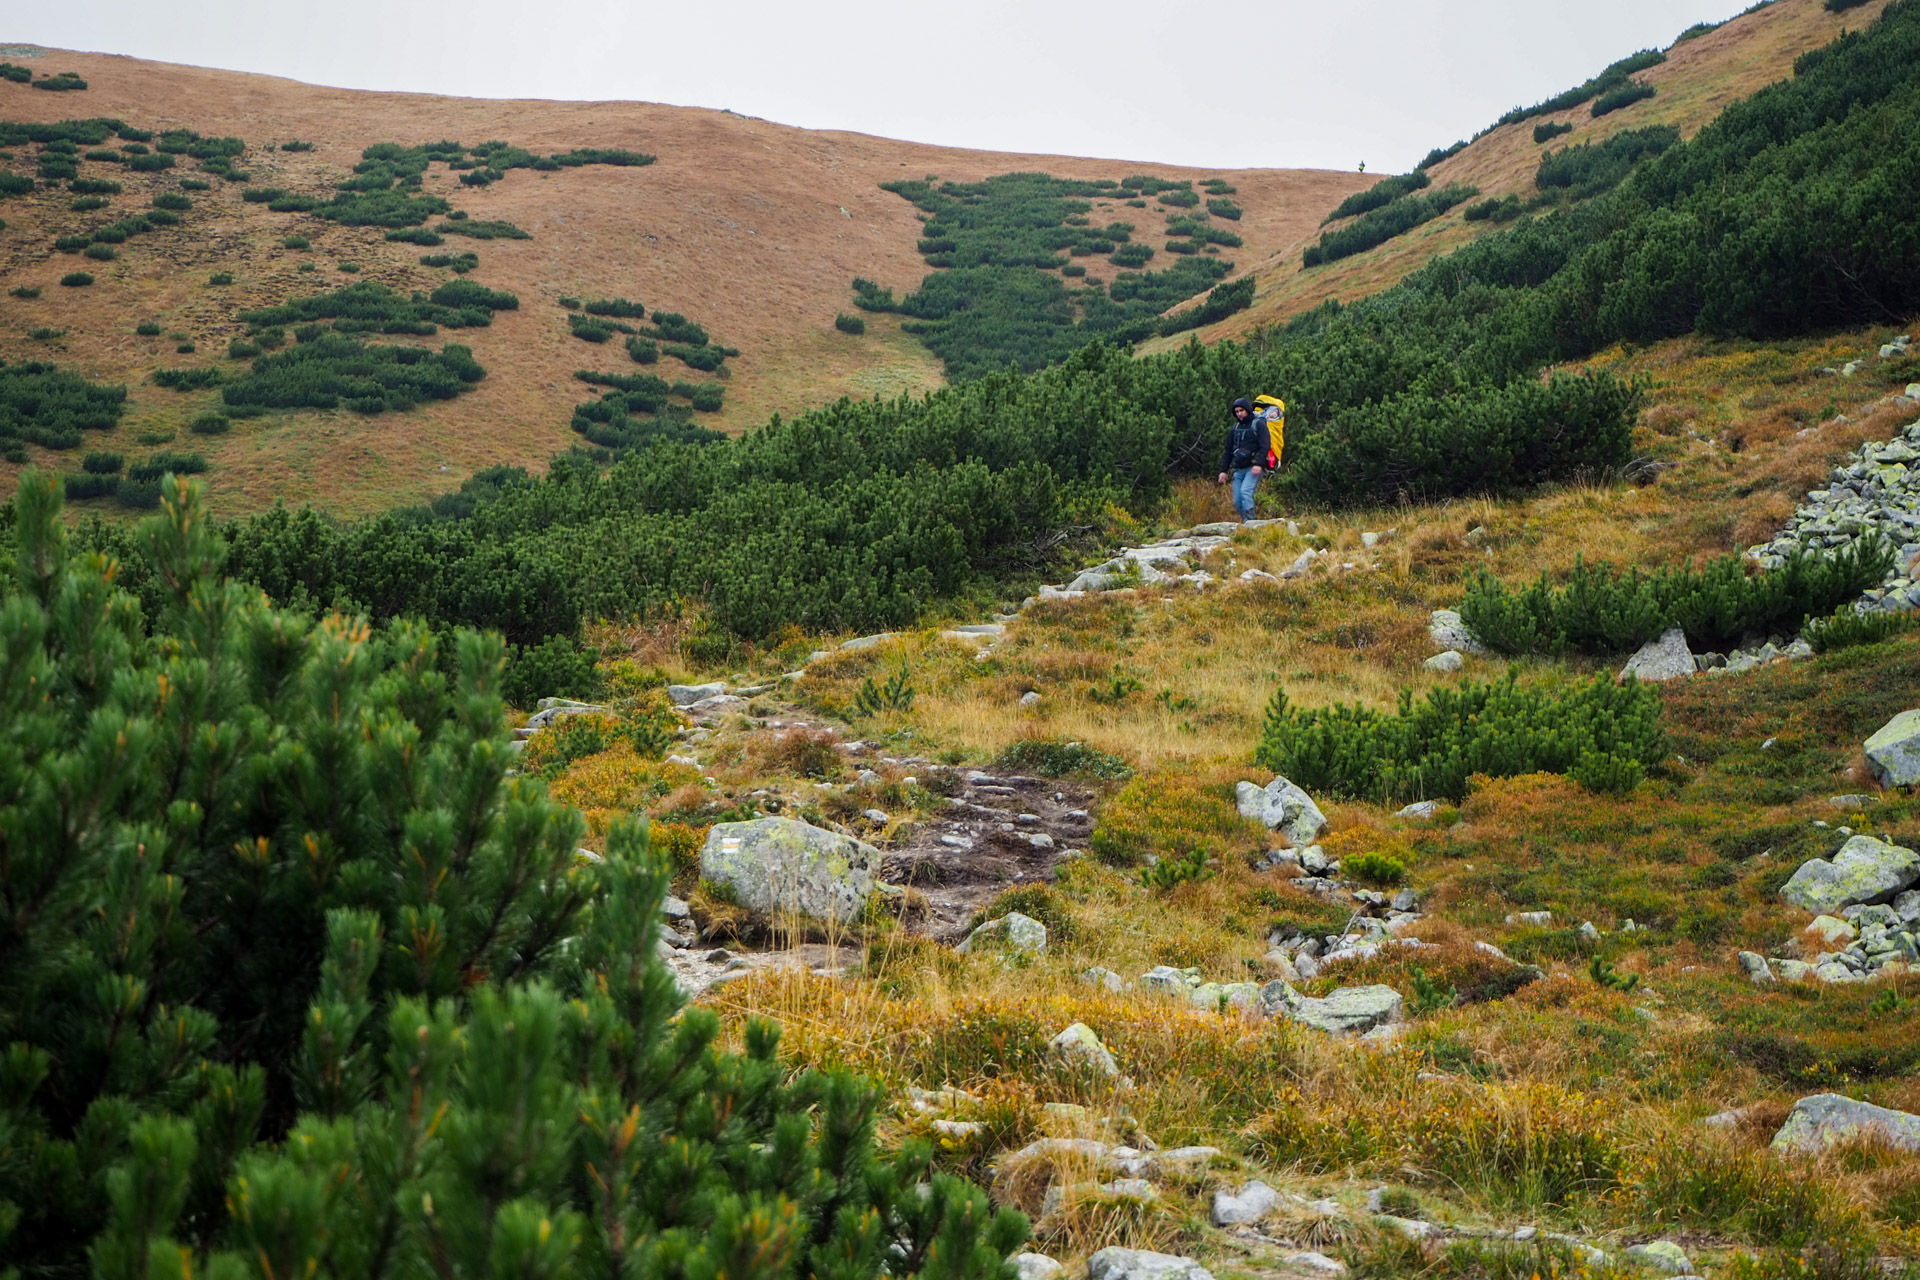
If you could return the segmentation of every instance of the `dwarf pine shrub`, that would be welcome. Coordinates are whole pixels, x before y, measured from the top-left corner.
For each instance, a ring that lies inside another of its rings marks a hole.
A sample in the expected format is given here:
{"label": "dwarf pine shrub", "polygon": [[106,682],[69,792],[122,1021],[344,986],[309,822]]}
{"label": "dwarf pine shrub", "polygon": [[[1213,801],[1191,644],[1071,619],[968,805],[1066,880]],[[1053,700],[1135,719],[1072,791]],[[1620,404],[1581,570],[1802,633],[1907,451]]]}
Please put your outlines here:
{"label": "dwarf pine shrub", "polygon": [[120,195],[123,189],[120,183],[105,179],[76,178],[69,182],[69,190],[78,195]]}
{"label": "dwarf pine shrub", "polygon": [[1725,650],[1746,638],[1799,629],[1808,617],[1822,618],[1884,579],[1896,559],[1894,549],[1882,541],[1861,540],[1833,555],[1801,549],[1777,568],[1752,574],[1745,556],[1730,553],[1697,570],[1688,565],[1649,575],[1599,562],[1577,562],[1565,587],[1554,588],[1547,578],[1514,593],[1484,570],[1470,582],[1461,609],[1463,623],[1487,646],[1505,654],[1576,652],[1611,655],[1629,651],[1679,625],[1697,650]]}
{"label": "dwarf pine shrub", "polygon": [[569,313],[567,317],[570,333],[575,337],[596,344],[605,343],[613,337],[615,331],[612,326],[604,321],[578,313]]}
{"label": "dwarf pine shrub", "polygon": [[76,212],[89,212],[107,207],[111,202],[106,197],[97,195],[89,195],[76,198],[69,203],[69,210]]}
{"label": "dwarf pine shrub", "polygon": [[224,385],[221,393],[229,413],[293,408],[346,409],[368,414],[405,411],[431,399],[453,399],[486,376],[467,346],[449,343],[439,353],[420,347],[363,343],[345,335],[321,330],[289,349],[260,356],[247,373]]}
{"label": "dwarf pine shrub", "polygon": [[98,261],[114,261],[117,256],[116,250],[107,244],[90,244],[83,252],[83,256]]}
{"label": "dwarf pine shrub", "polygon": [[310,240],[304,236],[295,234],[286,236],[282,242],[283,247],[289,250],[305,250],[310,248]]}
{"label": "dwarf pine shrub", "polygon": [[66,287],[85,287],[94,284],[94,278],[90,273],[83,271],[68,272],[61,277],[59,283]]}
{"label": "dwarf pine shrub", "polygon": [[468,220],[445,221],[434,228],[437,232],[484,240],[501,239],[523,240],[532,238],[530,233],[509,222],[501,220]]}
{"label": "dwarf pine shrub", "polygon": [[1630,105],[1656,95],[1656,87],[1641,81],[1630,81],[1598,96],[1592,104],[1591,113],[1594,118],[1599,118]]}
{"label": "dwarf pine shrub", "polygon": [[622,297],[609,299],[595,299],[584,302],[584,309],[587,315],[628,319],[644,319],[646,310],[642,304],[630,301]]}
{"label": "dwarf pine shrub", "polygon": [[1817,653],[1826,653],[1860,645],[1878,643],[1920,627],[1920,614],[1909,611],[1883,611],[1861,612],[1846,604],[1827,617],[1814,619],[1807,624],[1803,634]]}
{"label": "dwarf pine shrub", "polygon": [[230,272],[223,271],[214,273],[208,277],[208,284],[214,286],[228,286],[234,283],[234,275]]}
{"label": "dwarf pine shrub", "polygon": [[[160,172],[174,168],[176,164],[175,156],[159,151],[145,154],[130,156],[125,163],[127,169],[134,172],[147,173]],[[206,189],[208,184],[194,179],[182,180],[182,187],[187,186],[190,181],[199,183],[198,189]]]}
{"label": "dwarf pine shrub", "polygon": [[279,149],[284,152],[311,152],[314,148],[314,143],[296,139],[280,144]]}
{"label": "dwarf pine shrub", "polygon": [[660,345],[654,340],[634,336],[627,339],[626,348],[631,359],[636,363],[646,365],[657,363],[660,355]]}
{"label": "dwarf pine shrub", "polygon": [[[836,315],[834,323],[836,329],[841,333],[858,336],[866,333],[866,323],[863,317],[842,312]],[[1084,267],[1080,271],[1084,275]]]}
{"label": "dwarf pine shrub", "polygon": [[[14,1207],[9,1259],[33,1274],[64,1274],[157,1256],[209,1274],[538,1274],[556,1279],[629,1270],[658,1249],[700,1274],[740,1271],[770,1280],[1007,1280],[1027,1223],[932,1164],[925,1142],[877,1151],[873,1089],[849,1077],[788,1070],[769,1025],[753,1022],[739,1055],[718,1049],[719,1018],[687,1009],[653,948],[670,869],[635,824],[617,826],[594,862],[576,857],[584,827],[535,777],[510,778],[500,639],[406,625],[373,636],[361,623],[281,611],[218,572],[222,551],[191,482],[169,484],[146,534],[167,574],[151,619],[90,560],[66,552],[56,484],[35,474],[15,504],[21,563],[34,571],[0,606],[43,682],[21,681],[6,713],[15,733],[9,792],[30,798],[10,821],[7,899],[35,892],[41,907],[14,930],[0,988],[0,1022],[28,1081],[6,1099],[17,1160],[0,1169],[0,1194]],[[73,992],[141,990],[152,1002],[103,1008]],[[158,846],[154,812],[201,814]],[[46,1170],[91,1168],[106,1176],[50,1181]],[[133,935],[88,927],[100,918],[125,922]]]}
{"label": "dwarf pine shrub", "polygon": [[423,227],[394,228],[385,232],[384,238],[389,241],[409,243],[430,247],[444,244],[444,238],[439,234]]}
{"label": "dwarf pine shrub", "polygon": [[1664,740],[1656,691],[1632,681],[1617,685],[1607,674],[1560,690],[1521,688],[1511,674],[1502,682],[1435,688],[1417,705],[1410,690],[1403,690],[1396,714],[1340,704],[1303,713],[1278,689],[1269,704],[1254,760],[1310,790],[1384,803],[1431,798],[1464,799],[1469,778],[1478,773],[1500,778],[1538,772],[1562,773],[1596,791],[1626,791],[1639,784],[1648,765],[1662,758]]}
{"label": "dwarf pine shrub", "polygon": [[1556,137],[1572,132],[1574,127],[1570,122],[1545,122],[1534,127],[1533,134],[1533,139],[1536,144],[1542,144]]}

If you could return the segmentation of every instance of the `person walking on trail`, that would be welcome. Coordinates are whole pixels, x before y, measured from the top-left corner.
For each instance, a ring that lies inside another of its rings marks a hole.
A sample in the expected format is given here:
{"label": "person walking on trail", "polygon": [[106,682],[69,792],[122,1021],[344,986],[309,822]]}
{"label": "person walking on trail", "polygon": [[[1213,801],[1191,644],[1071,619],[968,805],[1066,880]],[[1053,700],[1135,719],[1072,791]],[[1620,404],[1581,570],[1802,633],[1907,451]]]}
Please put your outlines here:
{"label": "person walking on trail", "polygon": [[1233,401],[1231,422],[1217,482],[1225,484],[1231,479],[1233,501],[1239,520],[1243,523],[1253,518],[1255,493],[1260,479],[1267,471],[1270,458],[1271,438],[1265,417],[1255,411],[1250,400],[1244,397]]}

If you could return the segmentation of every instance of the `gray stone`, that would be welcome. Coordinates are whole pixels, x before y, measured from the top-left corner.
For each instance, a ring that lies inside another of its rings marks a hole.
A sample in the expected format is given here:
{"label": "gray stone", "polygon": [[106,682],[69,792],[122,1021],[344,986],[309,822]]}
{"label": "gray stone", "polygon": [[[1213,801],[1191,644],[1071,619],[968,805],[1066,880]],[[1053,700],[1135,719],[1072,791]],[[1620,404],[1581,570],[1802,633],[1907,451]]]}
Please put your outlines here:
{"label": "gray stone", "polygon": [[889,631],[856,638],[843,642],[840,646],[841,651],[859,651],[875,647],[883,642],[894,638],[895,634]]}
{"label": "gray stone", "polygon": [[1302,996],[1284,981],[1269,984],[1261,990],[1261,1006],[1270,1014],[1286,1017],[1309,1027],[1335,1034],[1361,1033],[1399,1020],[1405,1002],[1399,993],[1384,985],[1341,988],[1320,999]]}
{"label": "gray stone", "polygon": [[1505,917],[1505,922],[1510,925],[1544,928],[1551,926],[1553,918],[1552,911],[1535,911],[1529,912],[1511,913]]}
{"label": "gray stone", "polygon": [[1192,1259],[1148,1251],[1109,1246],[1095,1253],[1088,1260],[1089,1280],[1213,1280],[1212,1274]]}
{"label": "gray stone", "polygon": [[560,699],[542,699],[541,708],[526,721],[526,729],[530,732],[538,731],[549,727],[560,718],[576,715],[599,713],[606,710],[605,706]]}
{"label": "gray stone", "polygon": [[878,849],[862,841],[788,818],[772,817],[745,822],[717,824],[711,828],[701,854],[701,876],[708,881],[728,888],[742,907],[764,914],[791,912],[816,919],[849,922],[858,916],[875,887],[882,854]]}
{"label": "gray stone", "polygon": [[1048,942],[1048,931],[1042,923],[1019,912],[1010,912],[1005,916],[987,921],[976,928],[955,949],[961,952],[1001,950],[1032,956],[1044,955]]}
{"label": "gray stone", "polygon": [[1441,1233],[1441,1229],[1434,1224],[1414,1219],[1408,1219],[1386,1214],[1376,1215],[1375,1221],[1399,1231],[1408,1238],[1417,1242],[1424,1241]]}
{"label": "gray stone", "polygon": [[1920,923],[1920,891],[1909,890],[1899,894],[1892,900],[1891,907],[1901,921],[1909,924]]}
{"label": "gray stone", "polygon": [[1240,574],[1238,579],[1244,582],[1278,582],[1277,578],[1271,574],[1256,568],[1250,568]]}
{"label": "gray stone", "polygon": [[1843,811],[1851,812],[1865,809],[1874,802],[1875,797],[1864,794],[1848,794],[1829,797],[1828,802],[1830,806]]}
{"label": "gray stone", "polygon": [[1084,971],[1081,976],[1082,980],[1114,994],[1126,990],[1126,983],[1120,974],[1103,967],[1095,966]]}
{"label": "gray stone", "polygon": [[1045,1255],[1023,1251],[1009,1260],[1015,1266],[1018,1280],[1055,1280],[1064,1273],[1064,1269],[1058,1261]]}
{"label": "gray stone", "polygon": [[1164,993],[1186,995],[1191,987],[1184,972],[1171,966],[1161,965],[1153,968],[1139,978],[1138,985],[1143,988]]}
{"label": "gray stone", "polygon": [[1306,549],[1279,575],[1283,579],[1292,580],[1303,576],[1309,572],[1319,553],[1312,549]]}
{"label": "gray stone", "polygon": [[1316,844],[1297,851],[1299,865],[1306,871],[1317,876],[1326,873],[1331,865],[1331,861],[1320,846]]}
{"label": "gray stone", "polygon": [[727,688],[724,682],[711,682],[697,685],[669,685],[666,690],[668,698],[673,705],[683,707],[725,693]]}
{"label": "gray stone", "polygon": [[1627,1257],[1652,1269],[1674,1277],[1692,1272],[1692,1263],[1679,1245],[1669,1241],[1659,1240],[1629,1247],[1625,1252]]}
{"label": "gray stone", "polygon": [[1041,695],[1036,691],[1030,691],[1023,694],[1018,701],[1020,706],[1025,707],[1031,707],[1038,704],[1041,700]]}
{"label": "gray stone", "polygon": [[1281,1194],[1263,1182],[1249,1182],[1237,1192],[1213,1192],[1213,1226],[1241,1226],[1247,1222],[1258,1222],[1281,1206]]}
{"label": "gray stone", "polygon": [[690,915],[690,907],[687,902],[668,894],[663,900],[661,910],[662,914],[670,919],[679,920],[687,920]]}
{"label": "gray stone", "polygon": [[1239,813],[1244,817],[1261,821],[1270,829],[1280,830],[1297,848],[1309,845],[1325,830],[1327,822],[1324,814],[1306,792],[1283,777],[1276,776],[1264,788],[1245,781],[1236,784],[1236,796]]}
{"label": "gray stone", "polygon": [[873,807],[864,811],[863,815],[867,820],[879,825],[883,826],[890,822],[891,818],[887,812]]}
{"label": "gray stone", "polygon": [[1412,803],[1397,811],[1394,816],[1398,817],[1424,820],[1434,817],[1440,807],[1439,802],[1430,800]]}
{"label": "gray stone", "polygon": [[1766,959],[1758,954],[1750,951],[1741,951],[1738,955],[1739,963],[1751,982],[1758,984],[1771,983],[1775,981],[1775,977]]}
{"label": "gray stone", "polygon": [[1065,1029],[1050,1042],[1050,1051],[1069,1065],[1090,1068],[1108,1077],[1116,1077],[1120,1074],[1117,1063],[1092,1029],[1084,1024],[1076,1022]]}
{"label": "gray stone", "polygon": [[1346,1265],[1321,1253],[1313,1251],[1301,1251],[1285,1255],[1284,1261],[1290,1265],[1333,1277],[1345,1276],[1348,1272]]}
{"label": "gray stone", "polygon": [[1479,656],[1485,654],[1486,650],[1466,627],[1459,612],[1451,610],[1437,610],[1432,613],[1429,628],[1429,637],[1435,648],[1443,650],[1456,650],[1464,654]]}
{"label": "gray stone", "polygon": [[1392,910],[1409,913],[1414,912],[1419,902],[1419,897],[1417,891],[1411,888],[1403,888],[1396,893],[1390,903]]}
{"label": "gray stone", "polygon": [[1786,901],[1818,914],[1831,914],[1849,905],[1888,901],[1920,879],[1920,856],[1912,851],[1868,836],[1853,835],[1831,861],[1815,858],[1803,864],[1779,892]]}
{"label": "gray stone", "polygon": [[1888,723],[1866,740],[1864,747],[1866,758],[1878,781],[1884,786],[1911,786],[1920,781],[1920,710],[1906,710],[1893,717]]}
{"label": "gray stone", "polygon": [[1423,665],[1427,670],[1438,673],[1455,673],[1463,669],[1465,657],[1457,650],[1449,649],[1425,660]]}
{"label": "gray stone", "polygon": [[1622,680],[1631,675],[1641,681],[1659,682],[1692,676],[1696,670],[1695,660],[1687,645],[1684,632],[1678,627],[1670,629],[1657,639],[1649,642],[1631,657],[1619,675]]}
{"label": "gray stone", "polygon": [[1801,1098],[1771,1142],[1775,1150],[1803,1153],[1817,1152],[1832,1144],[1869,1137],[1903,1151],[1920,1151],[1920,1117],[1829,1093]]}

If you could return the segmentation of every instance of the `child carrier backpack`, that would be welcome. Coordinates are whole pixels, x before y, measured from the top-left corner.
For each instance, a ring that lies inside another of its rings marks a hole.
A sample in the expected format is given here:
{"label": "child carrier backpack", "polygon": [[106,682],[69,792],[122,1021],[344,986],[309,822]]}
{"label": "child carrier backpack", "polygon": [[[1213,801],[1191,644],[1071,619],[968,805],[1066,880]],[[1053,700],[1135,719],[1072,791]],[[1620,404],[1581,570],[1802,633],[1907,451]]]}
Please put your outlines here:
{"label": "child carrier backpack", "polygon": [[1286,405],[1283,399],[1267,395],[1261,395],[1255,398],[1256,413],[1265,419],[1269,430],[1270,448],[1266,466],[1268,471],[1277,470],[1284,450],[1284,438],[1286,415]]}

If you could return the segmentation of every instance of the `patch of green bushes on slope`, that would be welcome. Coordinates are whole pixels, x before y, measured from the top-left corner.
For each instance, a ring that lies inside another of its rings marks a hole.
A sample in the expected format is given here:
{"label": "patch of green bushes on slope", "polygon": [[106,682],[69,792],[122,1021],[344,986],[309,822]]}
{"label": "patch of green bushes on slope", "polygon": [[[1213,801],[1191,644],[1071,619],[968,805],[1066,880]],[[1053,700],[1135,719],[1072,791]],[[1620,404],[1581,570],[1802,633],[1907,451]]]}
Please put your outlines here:
{"label": "patch of green bushes on slope", "polygon": [[1348,225],[1323,233],[1318,244],[1308,247],[1303,254],[1303,266],[1312,267],[1365,252],[1440,216],[1454,207],[1479,195],[1479,188],[1470,185],[1454,184],[1428,193],[1402,196],[1385,205],[1363,214]]}
{"label": "patch of green bushes on slope", "polygon": [[[1109,290],[1095,279],[1071,289],[1057,272],[1076,254],[1109,253],[1118,264],[1132,228],[1121,222],[1103,228],[1069,223],[1091,212],[1093,197],[1115,199],[1132,192],[1192,195],[1189,184],[1130,178],[1123,181],[1059,179],[1040,173],[1015,173],[972,183],[905,181],[881,184],[929,214],[918,248],[934,271],[914,292],[897,301],[878,289],[855,287],[856,304],[866,310],[894,310],[908,318],[903,326],[943,360],[950,378],[965,379],[1011,367],[1032,371],[1058,361],[1093,339],[1132,343],[1157,332],[1159,313],[1209,288],[1232,269],[1232,262],[1193,254],[1162,272],[1122,271]],[[1150,251],[1126,259],[1143,263]]]}
{"label": "patch of green bushes on slope", "polygon": [[1570,189],[1577,198],[1584,199],[1616,186],[1643,160],[1664,153],[1680,140],[1679,130],[1671,126],[1654,126],[1617,134],[1600,143],[1588,142],[1545,153],[1536,171],[1535,182],[1539,190]]}
{"label": "patch of green bushes on slope", "polygon": [[[935,1170],[927,1143],[876,1149],[874,1087],[849,1076],[787,1070],[770,1025],[755,1023],[740,1053],[722,1051],[716,1015],[687,1007],[655,950],[671,868],[637,823],[616,825],[598,859],[581,861],[582,819],[535,780],[511,778],[501,641],[408,625],[381,632],[276,608],[220,573],[221,550],[198,494],[175,495],[143,531],[170,574],[146,616],[104,565],[71,553],[54,478],[32,473],[15,500],[18,576],[0,601],[16,670],[0,692],[9,735],[7,901],[35,906],[13,913],[0,985],[0,1032],[13,1047],[0,1197],[9,1205],[8,1259],[28,1275],[145,1274],[146,1258],[163,1258],[181,1275],[315,1272],[579,1275],[632,1268],[631,1250],[664,1249],[696,1271],[746,1257],[783,1280],[1000,1280],[1029,1226],[969,1183]],[[195,815],[159,837],[155,814]]]}
{"label": "patch of green bushes on slope", "polygon": [[271,409],[344,408],[367,414],[407,410],[429,399],[453,399],[486,376],[466,346],[449,343],[439,353],[420,347],[365,343],[338,333],[321,331],[287,349],[254,359],[249,373],[222,386],[222,398],[229,409],[255,413]]}
{"label": "patch of green bushes on slope", "polygon": [[1578,86],[1530,107],[1513,109],[1499,118],[1493,127],[1522,122],[1528,119],[1574,108],[1627,84],[1635,74],[1661,64],[1668,60],[1663,52],[1650,49],[1629,56],[1610,65],[1597,76]]}
{"label": "patch of green bushes on slope", "polygon": [[363,281],[320,295],[288,301],[280,305],[240,312],[238,316],[254,332],[273,327],[323,323],[339,333],[434,334],[438,327],[459,328],[488,326],[494,311],[518,309],[518,298],[510,292],[492,290],[461,277],[444,283],[427,294],[403,295],[379,282]]}
{"label": "patch of green bushes on slope", "polygon": [[45,362],[0,363],[0,448],[31,444],[51,449],[71,449],[80,446],[84,430],[104,431],[112,429],[125,411],[126,387],[97,384]]}
{"label": "patch of green bushes on slope", "polygon": [[1659,699],[1653,687],[1630,681],[1619,685],[1605,674],[1559,689],[1520,687],[1512,675],[1498,682],[1436,687],[1420,704],[1404,689],[1396,713],[1381,713],[1362,706],[1337,705],[1310,711],[1297,710],[1278,689],[1269,704],[1254,761],[1313,792],[1385,803],[1430,799],[1463,800],[1471,776],[1511,777],[1540,771],[1567,775],[1592,790],[1612,793],[1633,789],[1665,751]]}
{"label": "patch of green bushes on slope", "polygon": [[1821,618],[1883,580],[1896,556],[1887,544],[1862,542],[1831,555],[1803,550],[1772,570],[1752,573],[1744,555],[1732,554],[1716,558],[1697,571],[1690,564],[1649,575],[1607,564],[1578,562],[1564,587],[1554,587],[1545,575],[1535,584],[1515,593],[1484,570],[1470,582],[1461,609],[1462,620],[1481,642],[1503,655],[1576,651],[1602,655],[1629,652],[1678,625],[1696,650],[1724,650],[1749,637],[1797,631],[1808,617]]}

